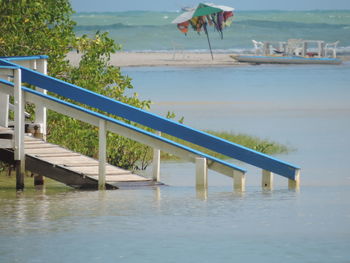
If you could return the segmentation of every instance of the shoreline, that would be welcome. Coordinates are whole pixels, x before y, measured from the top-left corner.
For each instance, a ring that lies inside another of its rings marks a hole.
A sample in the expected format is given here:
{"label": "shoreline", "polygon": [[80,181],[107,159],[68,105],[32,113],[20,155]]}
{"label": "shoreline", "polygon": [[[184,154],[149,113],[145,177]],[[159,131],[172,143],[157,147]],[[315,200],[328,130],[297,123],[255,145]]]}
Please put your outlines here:
{"label": "shoreline", "polygon": [[[236,55],[232,53],[213,53],[214,60],[212,60],[210,53],[204,53],[188,52],[183,52],[118,52],[111,55],[110,65],[121,67],[159,67],[163,66],[186,67],[206,67],[219,66],[232,67],[246,65],[253,65],[250,63],[242,63],[234,60],[231,56]],[[75,52],[69,52],[67,58],[72,65],[78,65],[81,55]],[[338,56],[344,62],[350,60],[350,56]]]}
{"label": "shoreline", "polygon": [[[239,63],[229,56],[234,54],[213,53],[214,60],[212,60],[210,53],[182,52],[118,52],[111,55],[111,59],[110,64],[114,66],[121,67],[147,67],[168,66],[191,67],[221,66],[233,66],[244,65],[247,63]],[[81,55],[75,52],[71,52],[66,56],[72,65],[77,65],[79,61]]]}

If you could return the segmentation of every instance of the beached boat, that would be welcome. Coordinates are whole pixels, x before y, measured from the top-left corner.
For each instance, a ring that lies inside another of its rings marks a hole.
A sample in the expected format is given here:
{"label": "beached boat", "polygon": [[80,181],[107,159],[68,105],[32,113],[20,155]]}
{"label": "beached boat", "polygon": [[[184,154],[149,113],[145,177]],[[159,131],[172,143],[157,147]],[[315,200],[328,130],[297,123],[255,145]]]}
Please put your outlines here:
{"label": "beached boat", "polygon": [[253,63],[257,64],[264,63],[290,64],[333,64],[338,65],[342,63],[342,60],[338,58],[330,58],[324,57],[318,58],[312,57],[290,56],[275,56],[271,55],[265,56],[259,55],[261,56],[253,55],[239,55],[235,56],[231,56],[231,57],[240,62]]}
{"label": "beached boat", "polygon": [[[291,39],[286,42],[260,42],[253,40],[255,55],[236,55],[231,57],[240,62],[255,63],[255,64],[266,63],[293,64],[332,64],[337,65],[342,63],[341,59],[336,57],[336,47],[339,41],[332,43],[325,43],[324,41],[316,40],[311,40]],[[311,51],[307,50],[311,48]]]}

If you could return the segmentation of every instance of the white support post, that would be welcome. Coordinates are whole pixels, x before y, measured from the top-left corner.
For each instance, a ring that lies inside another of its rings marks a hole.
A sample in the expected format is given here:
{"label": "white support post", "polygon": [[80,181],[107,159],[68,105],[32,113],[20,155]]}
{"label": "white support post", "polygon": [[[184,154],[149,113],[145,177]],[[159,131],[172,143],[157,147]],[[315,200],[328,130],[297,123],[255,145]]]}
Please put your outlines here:
{"label": "white support post", "polygon": [[[160,149],[155,149],[154,147],[153,151],[153,155],[152,170],[152,177],[154,181],[159,182],[160,180]],[[161,136],[161,132],[160,131],[156,131],[156,135]]]}
{"label": "white support post", "polygon": [[14,69],[14,108],[15,106],[14,115],[15,124],[14,131],[14,138],[15,146],[14,157],[16,165],[16,190],[23,190],[24,188],[25,159],[24,148],[24,95],[21,88],[21,69]]}
{"label": "white support post", "polygon": [[317,42],[318,48],[318,56],[320,59],[321,55],[321,42],[319,41]]}
{"label": "white support post", "polygon": [[[47,125],[47,110],[45,106],[41,104],[36,104],[35,119],[35,123],[40,124],[40,130],[36,132],[39,134],[35,137],[40,137],[44,140],[46,141]],[[47,75],[47,60],[45,59],[41,59],[34,63],[33,65],[34,69],[43,74]],[[47,90],[43,89],[37,87],[36,90],[45,94],[47,94]]]}
{"label": "white support post", "polygon": [[287,43],[285,42],[279,42],[279,51],[283,52],[284,54],[287,53]]}
{"label": "white support post", "polygon": [[333,51],[332,49],[333,53],[332,51],[333,55],[333,58],[336,58],[336,47],[335,45]]}
{"label": "white support post", "polygon": [[295,180],[292,180],[288,179],[288,188],[291,190],[299,190],[300,186],[300,170],[297,170],[295,178]]}
{"label": "white support post", "polygon": [[[34,127],[38,126],[38,128],[34,130],[33,135],[37,138],[44,139],[42,140],[46,141],[46,137],[47,131],[46,133],[47,122],[46,124],[47,118],[47,111],[46,107],[42,104],[36,104],[35,111],[35,123],[36,125]],[[39,60],[31,60],[30,63],[30,68],[39,72],[43,74],[47,75],[47,60],[45,59],[41,59]],[[40,175],[34,175],[34,185],[36,186],[40,186],[44,185],[44,176]],[[45,94],[47,94],[47,91],[43,89],[37,87],[36,90]]]}
{"label": "white support post", "polygon": [[[0,125],[7,128],[8,127],[9,115],[9,95],[4,93],[0,92]],[[8,80],[9,78],[7,74],[3,74],[5,75],[0,75],[0,78]]]}
{"label": "white support post", "polygon": [[0,126],[7,127],[8,127],[8,123],[9,109],[9,95],[5,94],[0,92]]}
{"label": "white support post", "polygon": [[234,190],[239,191],[245,191],[245,174],[239,171],[233,171],[233,182]]}
{"label": "white support post", "polygon": [[320,58],[324,56],[324,48],[325,46],[324,41],[318,41],[318,57]]}
{"label": "white support post", "polygon": [[199,188],[206,189],[208,186],[208,172],[207,159],[202,157],[196,157],[195,161],[196,169],[196,187]]}
{"label": "white support post", "polygon": [[303,57],[306,56],[308,45],[308,43],[304,41],[303,43],[302,50],[302,55]]}
{"label": "white support post", "polygon": [[273,173],[269,171],[265,170],[262,170],[262,188],[265,189],[272,190],[273,188]]}
{"label": "white support post", "polygon": [[270,45],[272,45],[268,42],[264,42],[264,55],[270,55]]}
{"label": "white support post", "polygon": [[101,119],[99,121],[99,169],[98,182],[98,186],[99,190],[103,190],[105,189],[106,177],[106,121]]}
{"label": "white support post", "polygon": [[321,43],[321,57],[324,57],[325,53],[325,43],[323,40]]}

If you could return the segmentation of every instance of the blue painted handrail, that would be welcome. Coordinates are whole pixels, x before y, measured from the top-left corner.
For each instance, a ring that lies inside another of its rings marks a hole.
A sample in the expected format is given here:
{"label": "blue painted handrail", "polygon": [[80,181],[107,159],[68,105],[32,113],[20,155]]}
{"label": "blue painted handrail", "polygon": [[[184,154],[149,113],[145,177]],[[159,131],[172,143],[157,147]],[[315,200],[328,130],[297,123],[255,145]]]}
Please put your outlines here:
{"label": "blue painted handrail", "polygon": [[[59,99],[43,93],[30,89],[26,87],[22,86],[22,90],[26,92],[31,93],[35,95],[55,102],[69,107],[83,112],[96,117],[110,122],[148,136],[152,138],[171,145],[184,150],[198,156],[200,156],[212,161],[213,161],[244,173],[246,173],[246,170],[240,167],[209,155],[204,153],[175,142],[147,131],[115,119],[99,113],[90,110],[82,107]],[[2,83],[8,86],[15,86],[12,82],[5,80],[0,79],[0,83]]]}
{"label": "blue painted handrail", "polygon": [[48,59],[48,56],[44,55],[35,55],[33,56],[20,56],[4,57],[0,57],[0,59],[4,59],[10,61],[18,61],[29,60],[44,59]]}
{"label": "blue painted handrail", "polygon": [[20,68],[17,66],[0,66],[0,69],[10,69],[14,70]]}
{"label": "blue painted handrail", "polygon": [[[295,180],[297,173],[300,168],[291,164],[242,146],[217,137],[176,122],[115,100],[52,77],[45,75],[19,65],[22,71],[22,81],[39,87],[55,93],[59,95],[76,101],[109,113],[118,116],[173,136],[195,144],[227,156],[275,173],[293,180]],[[17,65],[5,60],[0,59],[0,65],[17,66]]]}

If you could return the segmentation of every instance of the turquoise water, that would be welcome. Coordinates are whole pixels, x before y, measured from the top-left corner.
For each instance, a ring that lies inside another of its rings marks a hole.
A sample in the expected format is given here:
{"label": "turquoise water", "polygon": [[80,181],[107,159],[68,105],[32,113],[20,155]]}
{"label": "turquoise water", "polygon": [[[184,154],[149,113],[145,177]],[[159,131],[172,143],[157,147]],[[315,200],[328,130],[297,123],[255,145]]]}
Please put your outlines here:
{"label": "turquoise water", "polygon": [[[349,165],[350,145],[348,138],[350,127],[350,64],[346,63],[340,66],[286,66],[274,65],[231,67],[193,68],[131,68],[123,70],[133,79],[136,89],[141,99],[151,99],[154,103],[151,111],[165,116],[168,110],[175,112],[178,118],[185,116],[185,124],[200,129],[209,129],[221,131],[231,131],[237,133],[247,133],[251,135],[269,139],[288,145],[296,151],[282,157],[285,161],[293,162],[303,167],[303,185],[344,185],[350,185]],[[247,179],[258,185],[254,177]],[[326,169],[319,164],[326,164]],[[324,174],[320,180],[320,173]]]}
{"label": "turquoise water", "polygon": [[[221,40],[218,33],[211,28],[209,32],[213,49],[219,52],[247,52],[252,50],[252,39],[260,41],[284,41],[291,38],[297,38],[323,40],[329,42],[340,41],[339,52],[348,54],[350,50],[350,10],[338,11],[239,11],[235,13],[234,21],[231,27],[224,29],[224,40]],[[97,30],[109,32],[111,37],[121,44],[125,51],[161,51],[172,50],[172,48],[196,51],[208,51],[207,39],[203,34],[199,35],[191,30],[186,37],[170,22],[181,13],[172,12],[130,11],[128,12],[104,13],[76,13],[74,19],[77,23],[76,30],[78,34],[94,34]]]}
{"label": "turquoise water", "polygon": [[173,110],[180,116],[184,115],[186,124],[202,129],[229,130],[268,138],[290,145],[296,151],[278,157],[302,167],[302,185],[300,191],[288,191],[286,179],[276,176],[274,191],[263,191],[260,187],[260,170],[240,164],[248,169],[246,192],[232,192],[232,179],[210,172],[208,193],[196,192],[194,185],[194,164],[179,162],[161,163],[161,179],[168,185],[162,187],[100,192],[90,191],[25,192],[19,195],[12,191],[0,189],[0,262],[235,262],[329,262],[344,263],[350,261],[350,142],[349,138],[350,122],[350,92],[348,86],[350,82],[350,63],[339,66],[258,66],[195,68],[126,68],[122,70],[132,78],[137,91],[143,99],[151,98],[155,103],[152,108],[153,112],[165,114],[167,110]]}

